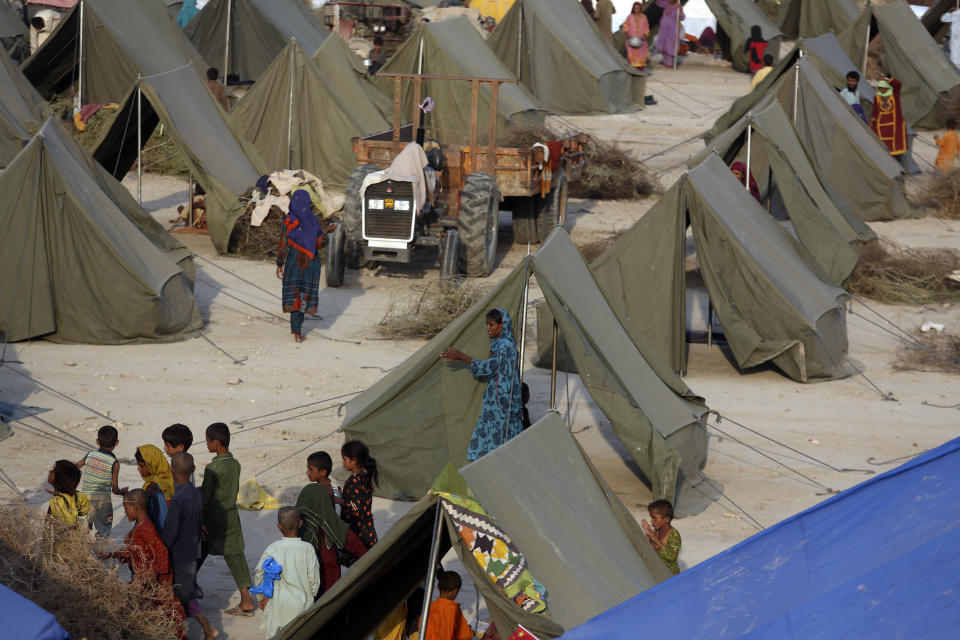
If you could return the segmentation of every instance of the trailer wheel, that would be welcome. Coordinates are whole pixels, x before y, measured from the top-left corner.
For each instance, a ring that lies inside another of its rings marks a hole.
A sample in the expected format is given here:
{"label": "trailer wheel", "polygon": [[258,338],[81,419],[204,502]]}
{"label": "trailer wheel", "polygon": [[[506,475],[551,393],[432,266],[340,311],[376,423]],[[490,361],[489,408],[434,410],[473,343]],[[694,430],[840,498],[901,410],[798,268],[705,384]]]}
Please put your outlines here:
{"label": "trailer wheel", "polygon": [[345,255],[345,231],[342,223],[338,223],[334,231],[328,235],[326,249],[325,272],[326,285],[329,287],[339,287],[343,284],[345,263],[344,259]]}
{"label": "trailer wheel", "polygon": [[496,255],[499,215],[499,193],[495,177],[489,174],[476,172],[467,176],[460,194],[460,206],[458,224],[461,245],[460,260],[463,271],[469,276],[487,276],[492,272]]}
{"label": "trailer wheel", "polygon": [[511,197],[505,199],[504,207],[512,212],[512,225],[515,244],[536,244],[539,240],[536,218],[536,201],[539,196],[529,196],[527,197]]}
{"label": "trailer wheel", "polygon": [[448,229],[445,234],[442,243],[440,251],[440,274],[441,278],[452,278],[459,275],[459,265],[461,249],[460,237],[458,231],[454,229]]}
{"label": "trailer wheel", "polygon": [[561,226],[566,227],[566,215],[568,195],[568,184],[565,169],[559,167],[556,172],[552,187],[545,197],[537,199],[537,212],[536,217],[537,231],[540,241],[545,241],[555,226]]}

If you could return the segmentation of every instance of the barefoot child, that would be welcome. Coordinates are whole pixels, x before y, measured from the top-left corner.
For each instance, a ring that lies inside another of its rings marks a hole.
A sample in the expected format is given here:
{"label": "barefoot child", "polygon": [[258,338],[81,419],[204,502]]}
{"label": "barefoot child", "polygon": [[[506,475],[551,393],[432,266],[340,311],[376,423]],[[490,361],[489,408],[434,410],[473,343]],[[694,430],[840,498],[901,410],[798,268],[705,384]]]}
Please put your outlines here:
{"label": "barefoot child", "polygon": [[175,598],[172,587],[173,578],[168,551],[159,537],[147,511],[148,497],[143,490],[135,489],[128,492],[123,501],[124,511],[128,520],[135,523],[134,527],[125,537],[125,546],[116,552],[99,554],[101,558],[116,558],[129,565],[135,581],[145,588],[159,587],[158,597],[155,601],[156,606],[165,610],[178,621],[179,637],[185,638],[182,623],[184,616],[180,603]]}
{"label": "barefoot child", "polygon": [[199,491],[190,480],[195,468],[193,457],[186,452],[178,452],[171,457],[171,468],[176,490],[170,504],[161,539],[169,551],[173,577],[173,592],[188,615],[195,618],[202,627],[205,640],[212,640],[219,635],[211,626],[203,614],[199,604],[196,599],[198,590],[196,580],[201,540],[202,498]]}
{"label": "barefoot child", "polygon": [[474,631],[468,624],[456,600],[462,585],[462,580],[459,574],[453,571],[440,571],[438,578],[438,585],[439,597],[430,604],[425,640],[469,640],[474,637]]}
{"label": "barefoot child", "polygon": [[84,458],[76,464],[78,468],[83,468],[83,478],[82,491],[91,502],[90,525],[96,532],[98,536],[109,537],[111,533],[113,517],[112,495],[126,495],[128,488],[118,488],[119,463],[113,452],[118,443],[118,433],[115,427],[106,424],[98,430],[96,441],[99,450],[88,452]]}
{"label": "barefoot child", "polygon": [[213,423],[206,429],[206,442],[208,450],[216,455],[206,468],[200,490],[203,502],[203,524],[204,540],[201,547],[200,568],[208,554],[223,556],[240,592],[241,604],[223,612],[229,615],[254,616],[255,605],[249,592],[252,582],[244,554],[245,548],[240,519],[236,504],[241,467],[229,451],[230,431],[225,423]]}
{"label": "barefoot child", "polygon": [[670,502],[665,500],[658,500],[648,504],[648,512],[650,516],[650,523],[645,519],[641,521],[641,526],[654,549],[674,575],[679,573],[678,557],[681,546],[681,537],[678,531],[672,527],[672,520],[674,516],[674,511]]}
{"label": "barefoot child", "polygon": [[295,506],[300,512],[303,523],[300,528],[300,537],[314,548],[321,566],[321,585],[317,596],[323,595],[340,577],[340,566],[336,549],[345,549],[354,556],[358,558],[365,554],[367,548],[346,523],[337,516],[334,504],[334,491],[329,476],[332,469],[332,459],[325,451],[318,451],[310,455],[307,460],[307,477],[311,482],[301,490]]}
{"label": "barefoot child", "polygon": [[[343,488],[341,518],[360,539],[368,550],[378,541],[372,514],[372,505],[373,489],[377,482],[378,472],[375,459],[369,455],[369,450],[361,441],[353,440],[344,444],[341,449],[342,464],[351,475],[345,483]],[[347,551],[345,559],[347,566],[353,563],[357,558]]]}
{"label": "barefoot child", "polygon": [[955,160],[960,154],[960,138],[956,132],[957,124],[955,119],[951,118],[946,121],[946,125],[947,132],[942,136],[934,136],[935,141],[940,150],[939,151],[935,163],[938,168],[945,172],[949,171],[953,168]]}
{"label": "barefoot child", "polygon": [[278,511],[278,527],[283,537],[269,545],[263,553],[257,565],[256,578],[258,585],[263,579],[263,564],[269,557],[281,566],[279,579],[274,581],[272,597],[261,599],[259,605],[264,614],[261,624],[267,638],[273,637],[281,628],[314,604],[314,597],[320,587],[320,571],[314,546],[300,539],[298,532],[302,525],[301,514],[296,508],[287,506]]}

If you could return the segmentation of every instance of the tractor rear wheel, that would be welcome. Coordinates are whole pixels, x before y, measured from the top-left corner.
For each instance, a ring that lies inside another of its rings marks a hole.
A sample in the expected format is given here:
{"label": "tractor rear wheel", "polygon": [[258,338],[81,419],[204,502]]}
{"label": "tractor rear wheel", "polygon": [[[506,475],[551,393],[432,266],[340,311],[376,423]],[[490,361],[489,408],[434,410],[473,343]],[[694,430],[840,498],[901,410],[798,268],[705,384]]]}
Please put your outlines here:
{"label": "tractor rear wheel", "polygon": [[345,232],[342,222],[336,225],[335,230],[327,236],[325,273],[327,287],[339,287],[343,284],[344,276],[344,256]]}
{"label": "tractor rear wheel", "polygon": [[461,245],[460,258],[462,269],[466,275],[485,277],[493,271],[496,254],[499,219],[499,192],[495,177],[489,174],[477,172],[467,176],[460,194],[460,201],[458,227]]}
{"label": "tractor rear wheel", "polygon": [[504,207],[512,212],[512,225],[515,244],[536,244],[539,240],[536,217],[536,201],[540,196],[534,196],[505,198]]}

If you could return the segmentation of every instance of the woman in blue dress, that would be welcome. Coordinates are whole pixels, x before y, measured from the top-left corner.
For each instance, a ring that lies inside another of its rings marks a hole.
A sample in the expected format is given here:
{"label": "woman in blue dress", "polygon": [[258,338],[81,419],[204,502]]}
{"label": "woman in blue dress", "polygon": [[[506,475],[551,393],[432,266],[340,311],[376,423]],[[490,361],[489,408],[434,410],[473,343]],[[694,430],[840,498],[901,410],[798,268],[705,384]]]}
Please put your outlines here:
{"label": "woman in blue dress", "polygon": [[474,376],[487,380],[479,418],[468,447],[467,460],[474,461],[505,443],[523,430],[522,417],[521,382],[519,376],[519,353],[510,318],[504,309],[496,308],[486,314],[486,329],[491,341],[491,350],[487,360],[474,359],[454,348],[445,349],[440,356],[445,362],[462,361],[467,363]]}

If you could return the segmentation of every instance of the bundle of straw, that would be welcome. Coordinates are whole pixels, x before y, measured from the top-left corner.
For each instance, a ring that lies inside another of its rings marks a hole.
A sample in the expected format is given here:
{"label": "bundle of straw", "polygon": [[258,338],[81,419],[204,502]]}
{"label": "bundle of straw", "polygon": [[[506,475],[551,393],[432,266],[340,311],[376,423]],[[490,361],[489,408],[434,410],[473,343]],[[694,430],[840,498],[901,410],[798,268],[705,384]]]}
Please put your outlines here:
{"label": "bundle of straw", "polygon": [[860,260],[853,274],[849,288],[850,292],[887,303],[917,305],[955,301],[960,299],[960,282],[956,279],[956,273],[960,268],[960,254],[950,249],[908,249],[887,241],[876,240],[863,247]]}
{"label": "bundle of straw", "polygon": [[381,336],[391,338],[430,338],[436,335],[483,297],[487,292],[488,286],[475,281],[459,278],[442,278],[428,282],[415,285],[394,295],[383,318],[376,328]]}

